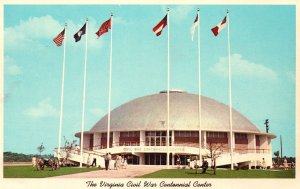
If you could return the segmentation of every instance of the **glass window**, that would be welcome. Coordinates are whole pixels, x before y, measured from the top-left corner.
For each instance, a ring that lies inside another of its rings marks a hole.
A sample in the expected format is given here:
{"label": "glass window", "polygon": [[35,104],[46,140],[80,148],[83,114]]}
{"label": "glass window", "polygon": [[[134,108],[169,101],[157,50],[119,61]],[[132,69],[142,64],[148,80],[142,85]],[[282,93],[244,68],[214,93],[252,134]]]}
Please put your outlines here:
{"label": "glass window", "polygon": [[210,138],[227,138],[227,133],[225,132],[207,132],[207,137]]}
{"label": "glass window", "polygon": [[235,133],[235,138],[238,139],[247,139],[247,134],[243,133]]}

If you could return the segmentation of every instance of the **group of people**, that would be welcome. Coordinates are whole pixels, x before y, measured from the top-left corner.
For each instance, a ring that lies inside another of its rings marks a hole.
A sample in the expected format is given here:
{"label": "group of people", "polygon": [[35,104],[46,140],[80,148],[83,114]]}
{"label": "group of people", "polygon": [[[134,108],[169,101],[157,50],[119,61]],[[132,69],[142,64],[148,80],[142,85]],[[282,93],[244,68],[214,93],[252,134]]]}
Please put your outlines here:
{"label": "group of people", "polygon": [[[114,158],[111,157],[113,156],[109,153],[107,153],[104,157],[105,168],[106,170],[110,170],[114,169],[117,170],[123,168],[121,169],[126,169],[128,164],[127,163],[127,159],[119,155],[118,155]],[[87,164],[86,162],[87,167],[93,166],[91,167],[97,166],[97,161],[96,157],[93,157],[93,160],[91,164],[91,160],[92,158],[90,154],[89,155],[87,159]]]}
{"label": "group of people", "polygon": [[117,170],[123,168],[121,169],[126,169],[128,164],[127,163],[127,159],[119,155],[118,154],[114,160],[113,161],[111,154],[109,153],[107,153],[104,158],[105,162],[105,169],[108,170],[114,169]]}
{"label": "group of people", "polygon": [[290,163],[288,163],[288,161],[286,157],[285,156],[282,163],[280,163],[279,159],[277,163],[275,163],[274,159],[272,163],[272,164],[274,168],[281,168],[285,170],[288,170],[290,168],[295,168],[295,162],[294,162],[290,160]]}
{"label": "group of people", "polygon": [[[197,167],[203,168],[202,169],[202,172],[200,173],[205,174],[207,169],[208,169],[209,165],[207,161],[208,160],[203,159],[202,161],[202,165]],[[188,164],[189,162],[189,167],[194,168],[196,168],[197,164],[197,159],[196,159],[193,161],[192,161],[189,159],[187,159]],[[181,166],[181,160],[179,156],[176,159],[176,164],[179,169]]]}
{"label": "group of people", "polygon": [[283,162],[283,166],[284,170],[288,170],[290,166],[290,168],[295,168],[295,164],[292,160],[289,166],[289,164],[287,158],[285,157]]}

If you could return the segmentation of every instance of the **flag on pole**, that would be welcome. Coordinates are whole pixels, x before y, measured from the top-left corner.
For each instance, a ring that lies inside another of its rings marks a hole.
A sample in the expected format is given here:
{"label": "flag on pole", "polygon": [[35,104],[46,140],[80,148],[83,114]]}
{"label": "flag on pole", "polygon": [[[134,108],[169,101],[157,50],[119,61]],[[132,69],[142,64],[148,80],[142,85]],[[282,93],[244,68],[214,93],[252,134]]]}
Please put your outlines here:
{"label": "flag on pole", "polygon": [[226,16],[225,16],[221,23],[218,24],[218,25],[211,29],[211,30],[216,37],[222,29],[223,30],[226,26],[227,24],[226,20]]}
{"label": "flag on pole", "polygon": [[156,36],[159,36],[161,33],[163,29],[167,24],[167,15],[153,28],[153,32],[156,33]]}
{"label": "flag on pole", "polygon": [[108,32],[109,29],[111,29],[111,17],[110,19],[106,21],[101,25],[99,29],[96,33],[97,36],[99,37],[103,34],[107,32]]}
{"label": "flag on pole", "polygon": [[192,42],[194,37],[194,32],[196,28],[198,25],[199,20],[198,19],[198,13],[191,28]]}
{"label": "flag on pole", "polygon": [[77,42],[81,40],[81,36],[85,34],[86,32],[86,24],[84,24],[84,25],[75,35],[74,33],[75,42]]}
{"label": "flag on pole", "polygon": [[59,47],[62,45],[64,38],[65,32],[65,28],[63,31],[56,36],[53,40],[55,44]]}

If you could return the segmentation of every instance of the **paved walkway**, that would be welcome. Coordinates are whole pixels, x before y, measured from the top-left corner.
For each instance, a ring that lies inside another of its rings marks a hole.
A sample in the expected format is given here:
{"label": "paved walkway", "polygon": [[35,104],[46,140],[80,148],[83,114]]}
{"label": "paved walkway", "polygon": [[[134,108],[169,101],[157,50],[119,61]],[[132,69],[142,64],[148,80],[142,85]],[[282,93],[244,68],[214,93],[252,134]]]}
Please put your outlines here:
{"label": "paved walkway", "polygon": [[104,170],[99,170],[88,172],[74,174],[59,176],[50,178],[133,178],[139,176],[157,171],[166,168],[163,166],[154,166],[136,165],[128,165],[126,169],[112,170],[108,170],[107,172],[104,168]]}

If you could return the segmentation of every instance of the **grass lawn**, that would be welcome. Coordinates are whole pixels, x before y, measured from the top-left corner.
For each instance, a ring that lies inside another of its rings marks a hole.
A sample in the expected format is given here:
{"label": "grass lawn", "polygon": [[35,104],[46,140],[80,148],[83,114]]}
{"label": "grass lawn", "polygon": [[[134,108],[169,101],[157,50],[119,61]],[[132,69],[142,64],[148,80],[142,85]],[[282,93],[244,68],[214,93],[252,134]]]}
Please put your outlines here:
{"label": "grass lawn", "polygon": [[53,171],[49,168],[45,168],[44,170],[38,171],[33,167],[31,166],[4,166],[3,168],[3,172],[4,178],[41,178],[57,176],[71,174],[85,172],[96,170],[98,169],[96,168],[86,168],[68,167],[62,167],[57,170]]}
{"label": "grass lawn", "polygon": [[207,174],[200,174],[201,170],[198,170],[198,174],[196,174],[196,171],[191,169],[165,169],[156,172],[144,175],[138,178],[295,178],[295,170],[286,170],[288,171],[280,170],[232,170],[234,171],[228,170],[218,170],[216,171],[216,175],[213,175],[213,171],[208,169]]}

